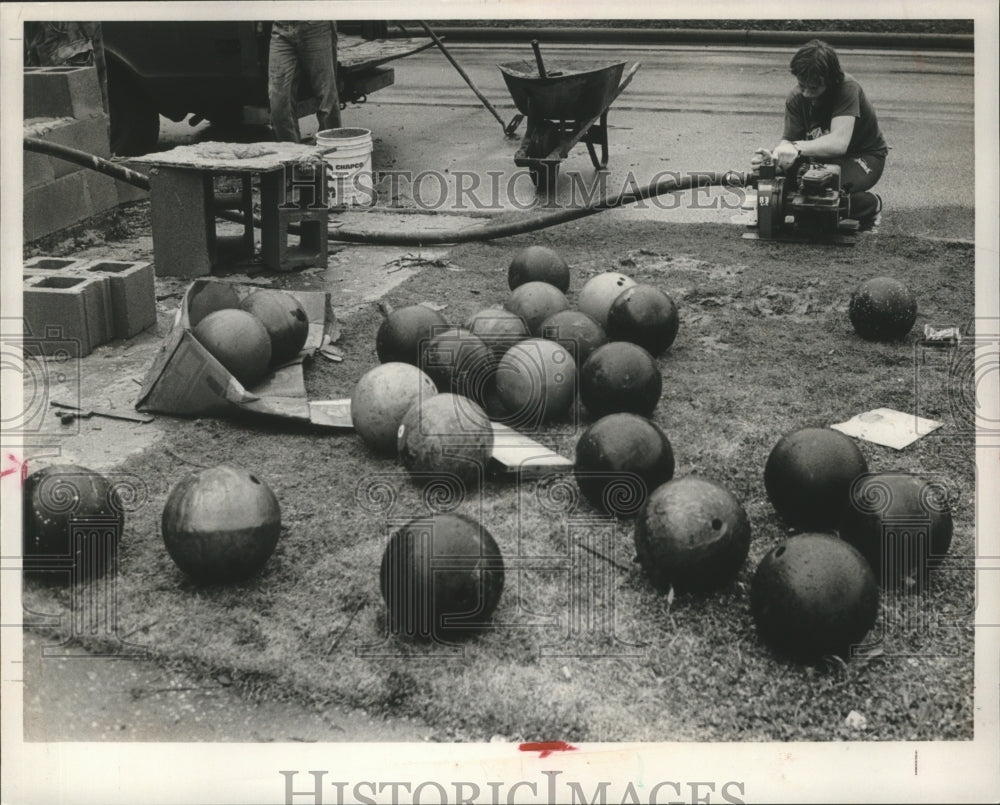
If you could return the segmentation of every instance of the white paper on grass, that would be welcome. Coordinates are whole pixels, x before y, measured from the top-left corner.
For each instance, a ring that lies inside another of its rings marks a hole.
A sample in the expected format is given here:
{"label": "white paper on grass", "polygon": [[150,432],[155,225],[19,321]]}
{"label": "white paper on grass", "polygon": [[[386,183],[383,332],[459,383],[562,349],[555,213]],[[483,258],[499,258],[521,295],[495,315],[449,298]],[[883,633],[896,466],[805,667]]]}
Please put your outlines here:
{"label": "white paper on grass", "polygon": [[572,461],[556,453],[532,439],[500,423],[494,422],[492,426],[494,434],[494,444],[491,458],[506,472],[517,472],[524,476],[539,476],[557,472],[567,472],[574,466]]}
{"label": "white paper on grass", "polygon": [[887,408],[878,408],[855,416],[845,422],[829,426],[847,435],[877,444],[900,450],[941,427],[943,423]]}

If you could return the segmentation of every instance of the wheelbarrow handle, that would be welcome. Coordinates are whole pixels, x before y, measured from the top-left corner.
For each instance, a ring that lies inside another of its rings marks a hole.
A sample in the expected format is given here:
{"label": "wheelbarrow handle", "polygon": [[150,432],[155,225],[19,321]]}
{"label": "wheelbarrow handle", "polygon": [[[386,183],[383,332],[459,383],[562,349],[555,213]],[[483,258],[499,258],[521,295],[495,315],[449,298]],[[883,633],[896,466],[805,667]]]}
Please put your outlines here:
{"label": "wheelbarrow handle", "polygon": [[539,75],[542,79],[546,79],[548,76],[542,59],[538,39],[533,39],[531,45],[534,52],[537,67]]}

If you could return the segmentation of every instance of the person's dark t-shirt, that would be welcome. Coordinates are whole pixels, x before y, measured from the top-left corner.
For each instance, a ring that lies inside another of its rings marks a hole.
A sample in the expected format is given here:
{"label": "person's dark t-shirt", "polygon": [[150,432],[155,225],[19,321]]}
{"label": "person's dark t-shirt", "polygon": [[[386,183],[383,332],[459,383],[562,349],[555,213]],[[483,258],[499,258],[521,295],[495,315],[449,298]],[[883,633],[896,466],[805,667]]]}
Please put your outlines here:
{"label": "person's dark t-shirt", "polygon": [[888,148],[878,124],[877,117],[861,86],[852,76],[845,74],[843,83],[837,87],[827,89],[818,99],[806,99],[797,86],[786,98],[784,139],[791,141],[798,140],[810,140],[829,133],[832,117],[850,116],[855,118],[855,125],[847,151],[848,156],[874,153],[883,156],[887,154]]}

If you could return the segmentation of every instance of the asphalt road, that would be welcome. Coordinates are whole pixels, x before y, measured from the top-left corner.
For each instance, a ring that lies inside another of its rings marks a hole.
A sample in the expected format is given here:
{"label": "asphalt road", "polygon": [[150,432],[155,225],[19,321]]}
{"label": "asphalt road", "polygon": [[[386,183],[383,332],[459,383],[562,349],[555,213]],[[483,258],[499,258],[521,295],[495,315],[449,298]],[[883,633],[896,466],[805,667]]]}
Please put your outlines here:
{"label": "asphalt road", "polygon": [[[610,150],[608,188],[620,189],[632,179],[642,186],[663,172],[746,170],[754,148],[774,145],[780,136],[784,96],[793,84],[787,69],[792,50],[773,48],[542,45],[548,68],[564,59],[642,62],[633,82],[609,108]],[[401,182],[399,200],[430,208],[455,208],[457,172],[469,172],[488,182],[464,199],[467,210],[478,200],[488,207],[495,206],[487,189],[490,174],[501,174],[500,207],[530,204],[534,192],[527,181],[514,182],[512,194],[506,193],[523,124],[514,139],[505,138],[499,125],[438,50],[432,49],[394,63],[396,84],[373,95],[366,104],[350,106],[344,113],[344,125],[370,128],[375,140],[375,170],[439,171],[447,178],[448,196],[442,202],[441,183],[429,177],[416,187]],[[842,67],[858,78],[876,109],[891,152],[880,187],[889,208],[910,209],[950,206],[974,209],[974,62],[971,54],[886,52],[841,50]],[[496,64],[533,57],[529,47],[463,43],[448,48],[506,121],[516,113]],[[627,215],[676,221],[721,221],[730,219],[733,210],[703,198],[630,210]],[[586,183],[595,175],[584,147],[579,145],[561,165],[559,199],[567,200],[573,171]],[[187,124],[172,124],[164,129],[164,140],[173,143],[193,136]],[[315,132],[315,120],[303,120],[303,133]]]}

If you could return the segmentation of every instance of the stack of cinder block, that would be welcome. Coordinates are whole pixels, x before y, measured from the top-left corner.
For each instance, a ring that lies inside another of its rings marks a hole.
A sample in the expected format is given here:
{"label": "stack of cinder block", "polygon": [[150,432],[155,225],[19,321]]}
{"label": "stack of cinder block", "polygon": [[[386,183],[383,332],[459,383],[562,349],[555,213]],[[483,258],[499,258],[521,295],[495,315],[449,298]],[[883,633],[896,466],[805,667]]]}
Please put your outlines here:
{"label": "stack of cinder block", "polygon": [[96,347],[115,339],[128,339],[156,324],[155,288],[153,266],[147,262],[41,257],[30,258],[24,265],[23,312],[27,327],[33,337],[55,337],[79,342],[80,356],[88,354]]}
{"label": "stack of cinder block", "polygon": [[[109,120],[104,111],[95,67],[24,67],[24,135],[53,142],[104,158],[110,157]],[[145,192],[89,168],[45,154],[24,150],[24,239],[29,242],[77,223],[125,202],[146,196]]]}

